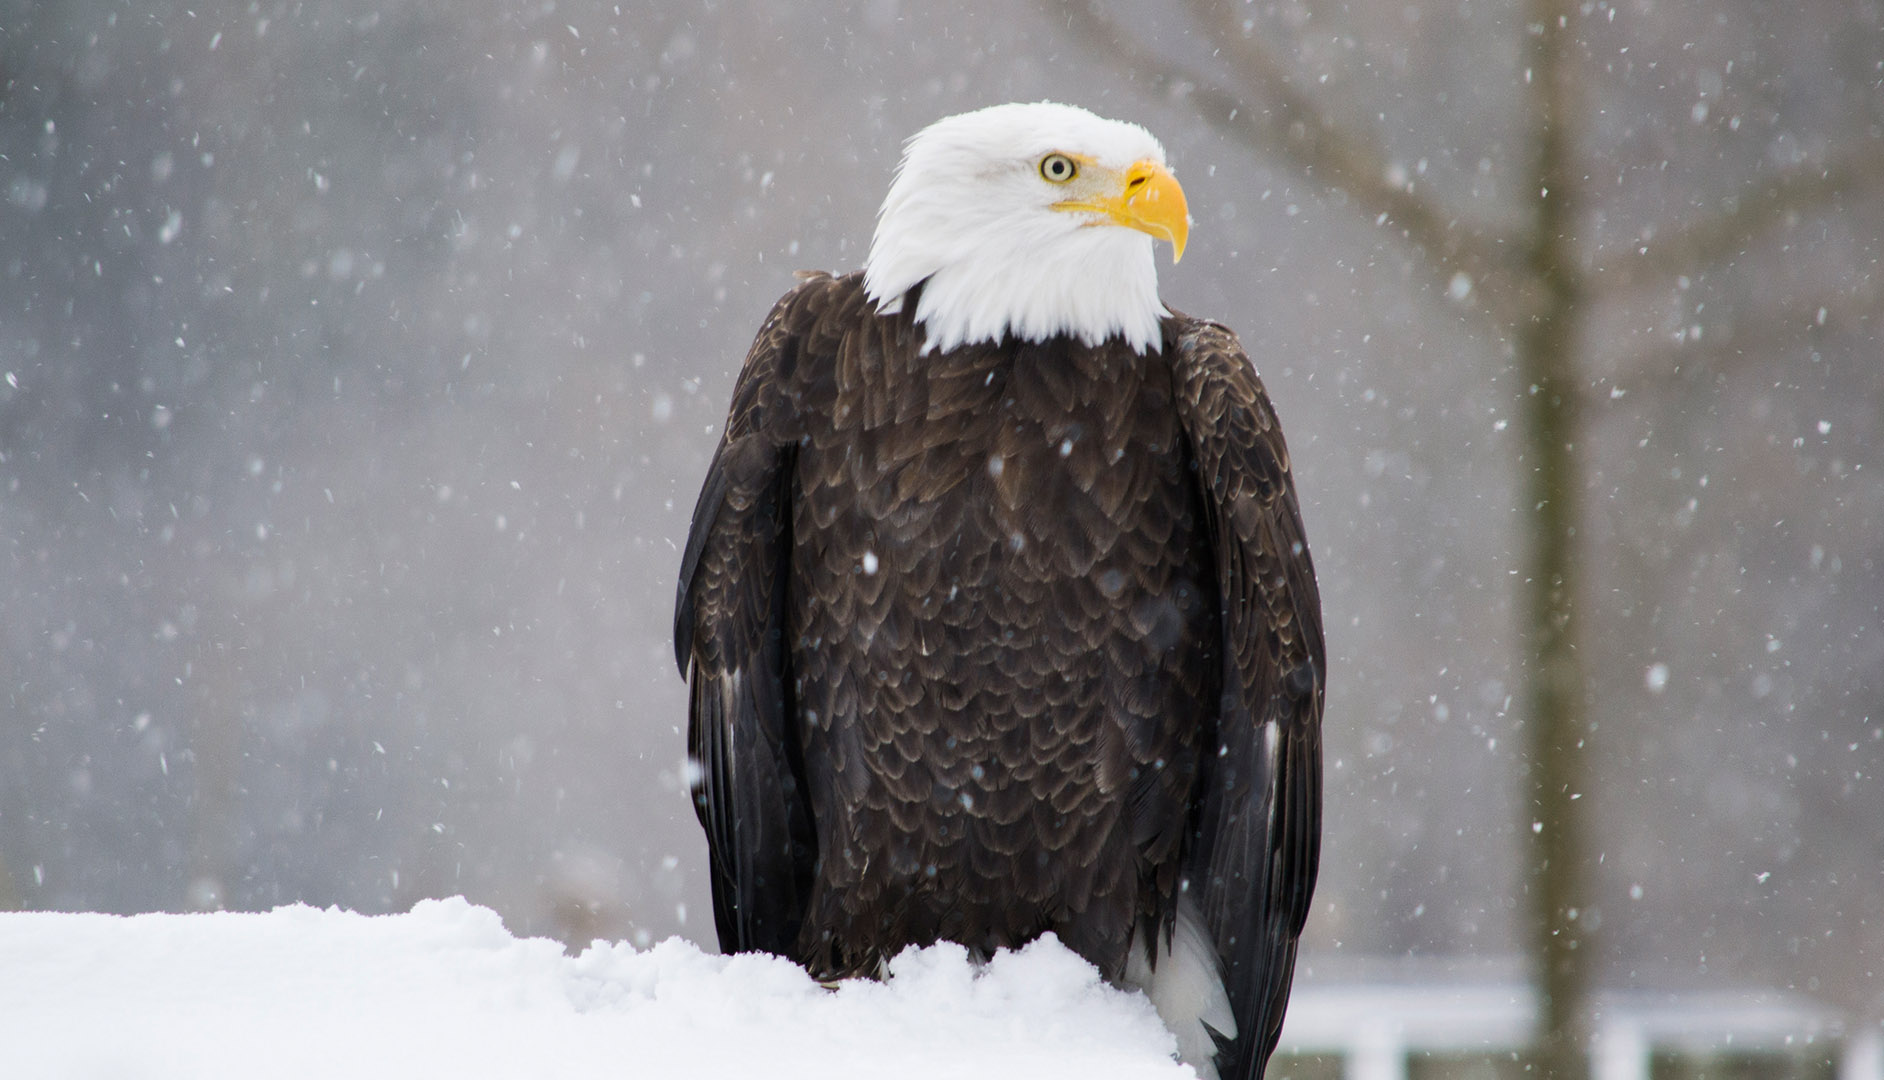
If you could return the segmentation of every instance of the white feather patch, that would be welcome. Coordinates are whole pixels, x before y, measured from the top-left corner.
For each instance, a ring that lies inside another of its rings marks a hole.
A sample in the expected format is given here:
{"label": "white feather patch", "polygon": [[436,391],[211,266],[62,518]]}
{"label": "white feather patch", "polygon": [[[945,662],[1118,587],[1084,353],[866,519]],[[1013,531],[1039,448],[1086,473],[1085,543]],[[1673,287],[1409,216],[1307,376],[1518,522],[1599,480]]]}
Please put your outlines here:
{"label": "white feather patch", "polygon": [[1156,965],[1150,963],[1142,942],[1135,937],[1130,947],[1125,982],[1144,991],[1178,1042],[1180,1060],[1192,1067],[1201,1080],[1218,1080],[1215,1063],[1216,1045],[1208,1028],[1233,1039],[1238,1030],[1223,980],[1220,961],[1189,892],[1180,892],[1174,928],[1168,942],[1160,938]]}

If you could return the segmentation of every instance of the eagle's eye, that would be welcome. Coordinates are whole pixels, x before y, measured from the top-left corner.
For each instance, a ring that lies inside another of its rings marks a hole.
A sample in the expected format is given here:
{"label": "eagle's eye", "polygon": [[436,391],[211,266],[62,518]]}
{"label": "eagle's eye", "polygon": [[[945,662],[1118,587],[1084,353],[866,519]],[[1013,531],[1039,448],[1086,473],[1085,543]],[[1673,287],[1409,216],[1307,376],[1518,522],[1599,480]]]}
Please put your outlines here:
{"label": "eagle's eye", "polygon": [[1060,153],[1047,154],[1041,161],[1039,167],[1040,175],[1047,181],[1058,184],[1066,183],[1074,178],[1078,170],[1075,161],[1067,155]]}

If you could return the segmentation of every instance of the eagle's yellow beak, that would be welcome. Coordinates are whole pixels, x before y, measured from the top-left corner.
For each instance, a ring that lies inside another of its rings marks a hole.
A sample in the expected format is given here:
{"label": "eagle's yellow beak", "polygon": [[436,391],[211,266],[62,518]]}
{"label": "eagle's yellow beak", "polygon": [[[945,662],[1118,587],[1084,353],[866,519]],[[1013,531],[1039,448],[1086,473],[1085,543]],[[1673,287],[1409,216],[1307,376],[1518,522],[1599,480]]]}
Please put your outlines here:
{"label": "eagle's yellow beak", "polygon": [[1181,259],[1188,239],[1189,215],[1184,192],[1174,176],[1160,163],[1144,158],[1120,174],[1117,191],[1055,203],[1054,209],[1087,211],[1102,215],[1111,223],[1137,230],[1173,244],[1173,263]]}

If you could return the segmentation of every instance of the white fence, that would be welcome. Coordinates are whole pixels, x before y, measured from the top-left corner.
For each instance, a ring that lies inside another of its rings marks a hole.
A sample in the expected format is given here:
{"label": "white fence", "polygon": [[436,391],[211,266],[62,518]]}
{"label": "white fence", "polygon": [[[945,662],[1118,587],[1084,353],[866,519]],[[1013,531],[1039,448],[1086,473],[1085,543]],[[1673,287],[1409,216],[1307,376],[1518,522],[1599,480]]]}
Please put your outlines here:
{"label": "white fence", "polygon": [[[1504,976],[1408,978],[1403,968],[1396,978],[1319,976],[1311,962],[1297,982],[1278,1049],[1281,1055],[1340,1057],[1344,1080],[1406,1080],[1409,1053],[1483,1057],[1524,1051],[1529,1045],[1536,1014],[1535,995],[1522,980]],[[1598,992],[1593,998],[1591,1080],[1649,1080],[1651,1060],[1658,1053],[1704,1056],[1724,1052],[1836,1061],[1838,1080],[1884,1080],[1884,1027],[1851,1025],[1842,1015],[1802,995],[1773,991],[1658,992],[1631,990]]]}

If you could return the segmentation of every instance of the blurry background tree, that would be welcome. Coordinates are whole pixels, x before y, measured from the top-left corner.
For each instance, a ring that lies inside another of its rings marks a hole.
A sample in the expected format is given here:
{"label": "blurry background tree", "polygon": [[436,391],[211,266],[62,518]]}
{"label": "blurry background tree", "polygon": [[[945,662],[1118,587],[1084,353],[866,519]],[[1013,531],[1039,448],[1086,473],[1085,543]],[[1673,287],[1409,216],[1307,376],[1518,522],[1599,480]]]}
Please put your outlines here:
{"label": "blurry background tree", "polygon": [[[1472,209],[1445,183],[1422,183],[1387,150],[1378,131],[1337,93],[1320,90],[1345,64],[1299,65],[1287,57],[1310,52],[1316,35],[1352,33],[1352,5],[1303,2],[1244,17],[1253,5],[1235,0],[1185,0],[1201,39],[1172,56],[1145,46],[1140,35],[1114,21],[1099,2],[1049,3],[1076,36],[1154,91],[1183,97],[1214,127],[1286,165],[1415,248],[1432,280],[1425,294],[1436,304],[1469,302],[1510,356],[1523,541],[1522,691],[1527,799],[1519,809],[1532,834],[1525,881],[1530,959],[1540,999],[1539,1063],[1545,1076],[1582,1074],[1593,960],[1587,913],[1597,899],[1588,794],[1609,785],[1589,771],[1585,751],[1604,710],[1586,668],[1583,607],[1597,596],[1585,572],[1589,526],[1585,398],[1601,384],[1585,375],[1591,312],[1659,277],[1689,282],[1760,245],[1768,231],[1884,191],[1884,146],[1877,95],[1860,96],[1816,146],[1757,164],[1730,195],[1693,200],[1673,221],[1658,221],[1607,247],[1589,237],[1615,203],[1628,204],[1627,166],[1609,183],[1598,134],[1615,103],[1588,88],[1628,53],[1634,34],[1614,32],[1615,6],[1578,0],[1531,0],[1510,10],[1523,43],[1512,49],[1523,72],[1509,72],[1517,109],[1515,137],[1479,171],[1511,178],[1504,200],[1521,211],[1514,222]],[[1698,95],[1690,117],[1703,125],[1722,94],[1772,83],[1756,56],[1732,80],[1733,58]],[[1630,360],[1627,376],[1679,369],[1688,326],[1654,354]],[[1758,312],[1761,321],[1824,325],[1828,310]],[[1854,64],[1850,77],[1877,85],[1877,65]],[[1773,138],[1757,124],[1743,138],[1758,145]],[[1737,134],[1744,118],[1730,113],[1718,121]],[[1705,376],[1711,359],[1687,360]]]}
{"label": "blurry background tree", "polygon": [[[1287,424],[1327,607],[1330,651],[1327,860],[1307,943],[1306,978],[1351,956],[1504,957],[1522,950],[1532,799],[1523,786],[1532,557],[1526,326],[1548,305],[1527,245],[1569,242],[1574,366],[1555,398],[1575,426],[1575,591],[1587,713],[1588,898],[1575,923],[1594,976],[1614,985],[1749,983],[1812,991],[1858,1017],[1884,1017],[1875,943],[1884,935],[1884,436],[1879,331],[1884,205],[1852,156],[1879,136],[1884,23],[1874,2],[1592,4],[1551,27],[1509,3],[1246,3],[1234,12],[1120,0],[1102,9],[1155,71],[1095,50],[1064,9],[982,0],[954,4],[577,1],[527,6],[442,0],[0,1],[0,857],[24,906],[119,911],[305,902],[402,911],[420,896],[465,893],[528,933],[706,937],[704,847],[682,787],[684,694],[667,639],[678,543],[746,345],[796,267],[857,267],[903,138],[934,117],[998,101],[1059,97],[1146,124],[1164,140],[1199,218],[1184,263],[1160,271],[1171,304],[1230,323],[1256,357]],[[1563,228],[1537,222],[1534,105],[1570,94]]]}

